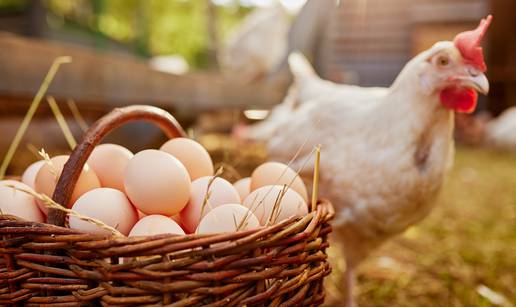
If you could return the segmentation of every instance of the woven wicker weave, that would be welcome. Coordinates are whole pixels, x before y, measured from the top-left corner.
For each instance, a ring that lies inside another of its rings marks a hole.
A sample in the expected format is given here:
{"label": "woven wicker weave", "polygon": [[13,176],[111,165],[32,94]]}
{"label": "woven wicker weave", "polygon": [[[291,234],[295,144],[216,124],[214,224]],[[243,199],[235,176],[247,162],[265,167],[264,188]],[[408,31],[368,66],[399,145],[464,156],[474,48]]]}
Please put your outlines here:
{"label": "woven wicker weave", "polygon": [[[272,226],[226,234],[200,235],[163,235],[127,238],[93,235],[55,225],[63,225],[66,217],[61,211],[50,209],[49,224],[29,222],[7,215],[0,215],[0,305],[49,306],[117,305],[134,306],[138,305],[197,306],[267,306],[320,305],[324,300],[323,278],[331,272],[325,251],[328,246],[327,236],[332,230],[328,223],[335,213],[328,201],[320,201],[316,210],[301,218],[291,218]],[[132,106],[111,112],[94,124],[74,151],[64,169],[53,198],[57,203],[67,203],[80,170],[94,147],[108,132],[126,122],[134,120],[146,120],[157,124],[169,137],[184,136],[183,132],[171,115],[162,110],[146,106]]]}

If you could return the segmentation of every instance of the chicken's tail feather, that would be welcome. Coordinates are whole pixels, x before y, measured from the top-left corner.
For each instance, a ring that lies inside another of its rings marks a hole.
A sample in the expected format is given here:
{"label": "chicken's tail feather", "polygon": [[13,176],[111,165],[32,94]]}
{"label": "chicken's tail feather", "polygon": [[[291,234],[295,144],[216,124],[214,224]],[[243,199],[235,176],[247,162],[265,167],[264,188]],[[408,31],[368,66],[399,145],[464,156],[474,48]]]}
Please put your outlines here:
{"label": "chicken's tail feather", "polygon": [[289,55],[288,60],[289,65],[291,71],[296,78],[301,78],[310,76],[316,76],[316,73],[312,66],[304,55],[300,52],[294,52]]}

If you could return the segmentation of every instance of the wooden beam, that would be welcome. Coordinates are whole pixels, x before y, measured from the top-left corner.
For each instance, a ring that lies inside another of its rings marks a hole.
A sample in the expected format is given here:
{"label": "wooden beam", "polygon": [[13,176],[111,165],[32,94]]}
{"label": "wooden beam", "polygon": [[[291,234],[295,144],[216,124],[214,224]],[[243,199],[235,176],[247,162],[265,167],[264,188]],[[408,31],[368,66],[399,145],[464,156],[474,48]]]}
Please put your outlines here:
{"label": "wooden beam", "polygon": [[68,44],[24,38],[10,34],[0,33],[0,97],[15,97],[26,100],[34,95],[54,58],[63,55],[70,55],[73,59],[73,63],[62,66],[50,88],[48,93],[59,99],[73,98],[80,104],[93,104],[108,108],[133,104],[154,104],[172,109],[184,116],[194,116],[200,112],[234,108],[238,109],[253,108],[268,108],[282,100],[286,89],[286,84],[243,84],[236,78],[228,78],[219,74],[194,72],[178,76],[155,71],[143,60],[127,55],[104,53]]}

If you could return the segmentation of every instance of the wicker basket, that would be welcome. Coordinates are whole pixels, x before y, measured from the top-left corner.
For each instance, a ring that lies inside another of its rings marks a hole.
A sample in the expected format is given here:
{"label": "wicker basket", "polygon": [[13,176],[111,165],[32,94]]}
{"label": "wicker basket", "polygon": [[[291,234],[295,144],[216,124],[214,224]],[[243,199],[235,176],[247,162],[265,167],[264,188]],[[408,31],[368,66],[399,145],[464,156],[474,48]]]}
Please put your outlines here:
{"label": "wicker basket", "polygon": [[[117,305],[134,306],[138,305],[197,306],[267,306],[320,305],[324,300],[323,278],[331,272],[325,251],[328,246],[327,236],[332,231],[328,222],[335,212],[328,201],[320,201],[316,210],[301,218],[291,218],[273,226],[227,234],[199,235],[164,235],[125,238],[94,235],[63,227],[66,214],[56,209],[49,210],[49,224],[29,222],[12,216],[0,215],[0,305],[48,306]],[[129,121],[144,120],[156,124],[170,137],[184,136],[184,132],[170,114],[160,109],[147,106],[132,106],[113,111],[97,121],[85,135],[83,142],[76,147],[65,166],[52,198],[58,203],[67,203],[81,169],[95,145],[110,131]]]}

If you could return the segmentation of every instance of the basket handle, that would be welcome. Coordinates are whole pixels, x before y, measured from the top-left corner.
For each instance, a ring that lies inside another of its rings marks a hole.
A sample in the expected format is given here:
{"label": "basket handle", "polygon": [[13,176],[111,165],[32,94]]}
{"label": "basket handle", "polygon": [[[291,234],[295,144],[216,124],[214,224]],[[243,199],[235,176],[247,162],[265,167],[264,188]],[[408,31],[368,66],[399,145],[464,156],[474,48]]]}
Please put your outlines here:
{"label": "basket handle", "polygon": [[[152,123],[159,127],[169,138],[180,137],[186,137],[186,134],[175,118],[165,110],[155,107],[143,105],[134,105],[121,108],[116,108],[95,122],[85,133],[82,142],[76,146],[65,165],[57,183],[52,199],[59,204],[66,204],[68,203],[80,175],[82,169],[94,148],[108,133],[126,123],[134,121],[147,121]],[[57,209],[49,208],[48,223],[58,226],[63,226],[66,218],[66,213]]]}

